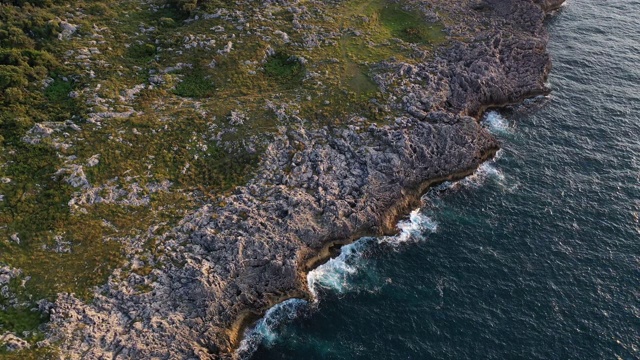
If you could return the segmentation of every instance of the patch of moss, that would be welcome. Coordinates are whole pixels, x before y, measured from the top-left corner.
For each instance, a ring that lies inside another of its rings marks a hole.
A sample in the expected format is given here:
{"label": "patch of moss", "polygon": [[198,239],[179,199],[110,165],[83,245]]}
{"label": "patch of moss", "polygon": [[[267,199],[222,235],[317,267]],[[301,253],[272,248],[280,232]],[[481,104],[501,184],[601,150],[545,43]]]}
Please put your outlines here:
{"label": "patch of moss", "polygon": [[366,69],[352,62],[347,62],[345,73],[347,81],[346,82],[350,89],[354,91],[357,94],[365,96],[372,96],[379,90],[377,84],[371,80],[366,71]]}

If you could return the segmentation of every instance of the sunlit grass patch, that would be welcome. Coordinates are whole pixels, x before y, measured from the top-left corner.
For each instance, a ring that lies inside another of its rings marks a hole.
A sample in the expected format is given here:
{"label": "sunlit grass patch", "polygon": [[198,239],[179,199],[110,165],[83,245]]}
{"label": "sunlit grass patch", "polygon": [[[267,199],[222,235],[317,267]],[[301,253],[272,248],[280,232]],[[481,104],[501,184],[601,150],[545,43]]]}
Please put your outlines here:
{"label": "sunlit grass patch", "polygon": [[349,62],[351,63],[347,63],[345,72],[346,78],[346,82],[350,89],[361,95],[373,95],[379,90],[377,85],[371,79],[368,75],[365,68],[354,63]]}
{"label": "sunlit grass patch", "polygon": [[8,351],[4,348],[0,348],[0,354],[3,360],[52,360],[61,358],[56,350],[51,347],[39,348],[35,348],[31,347],[33,348],[22,350],[23,351],[11,352]]}

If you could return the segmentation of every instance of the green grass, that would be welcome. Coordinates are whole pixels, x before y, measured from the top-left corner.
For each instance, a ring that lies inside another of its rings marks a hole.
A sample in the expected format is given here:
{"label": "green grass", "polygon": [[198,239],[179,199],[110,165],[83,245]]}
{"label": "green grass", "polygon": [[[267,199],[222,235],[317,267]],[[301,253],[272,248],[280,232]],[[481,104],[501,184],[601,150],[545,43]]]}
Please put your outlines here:
{"label": "green grass", "polygon": [[110,8],[107,4],[101,3],[96,2],[91,4],[86,7],[87,12],[91,15],[104,17],[105,16],[114,16],[115,14]]}
{"label": "green grass", "polygon": [[52,360],[61,358],[55,349],[51,347],[39,348],[35,348],[31,347],[33,348],[15,352],[9,352],[4,348],[0,348],[0,357],[4,360]]}
{"label": "green grass", "polygon": [[347,79],[347,83],[350,89],[351,89],[357,94],[367,96],[371,96],[379,91],[377,84],[371,80],[367,73],[365,69],[352,62],[348,62],[346,66],[346,70],[345,74]]}

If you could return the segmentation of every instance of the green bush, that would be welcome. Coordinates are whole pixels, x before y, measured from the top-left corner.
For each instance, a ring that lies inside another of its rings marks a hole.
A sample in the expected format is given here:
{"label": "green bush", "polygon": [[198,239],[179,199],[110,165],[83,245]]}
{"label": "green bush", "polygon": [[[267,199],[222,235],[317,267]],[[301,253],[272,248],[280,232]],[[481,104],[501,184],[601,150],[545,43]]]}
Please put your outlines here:
{"label": "green bush", "polygon": [[277,52],[277,53],[269,57],[264,66],[265,74],[281,83],[297,83],[301,81],[305,74],[305,69],[298,59],[294,58],[288,54],[281,52]]}
{"label": "green bush", "polygon": [[177,84],[174,93],[179,96],[193,98],[205,98],[213,96],[215,92],[215,85],[207,75],[202,71],[196,70],[186,75],[185,75],[181,82]]}
{"label": "green bush", "polygon": [[14,308],[10,307],[5,310],[0,312],[0,330],[14,332],[19,334],[25,331],[32,331],[37,330],[39,326],[48,320],[44,315],[36,311],[32,311],[27,308]]}
{"label": "green bush", "polygon": [[72,85],[70,82],[59,79],[55,79],[53,83],[52,83],[46,88],[44,92],[47,99],[52,102],[61,102],[69,100],[69,94],[73,89]]}
{"label": "green bush", "polygon": [[175,6],[175,7],[181,11],[189,13],[195,10],[198,4],[198,0],[170,0],[170,3]]}
{"label": "green bush", "polygon": [[89,14],[97,16],[105,16],[114,14],[105,3],[93,3],[87,7],[87,10]]}
{"label": "green bush", "polygon": [[0,65],[0,90],[5,90],[11,87],[25,87],[29,84],[28,78],[24,71],[24,69],[18,66],[10,65]]}
{"label": "green bush", "polygon": [[5,47],[12,47],[31,48],[35,46],[35,41],[26,35],[21,29],[10,25],[0,30],[0,43]]}
{"label": "green bush", "polygon": [[127,57],[132,58],[130,59],[149,61],[153,59],[156,55],[157,49],[155,45],[148,43],[143,44],[132,44],[127,50]]}
{"label": "green bush", "polygon": [[427,23],[421,14],[404,10],[399,4],[393,4],[382,8],[379,13],[380,19],[383,25],[391,32],[392,36],[399,38],[406,42],[427,44],[442,41],[444,38],[441,25]]}
{"label": "green bush", "polygon": [[22,102],[24,99],[24,94],[22,90],[19,88],[11,87],[4,90],[5,101],[9,103],[15,103]]}
{"label": "green bush", "polygon": [[172,18],[167,17],[163,17],[158,20],[159,27],[160,26],[164,28],[172,28],[177,26],[177,25],[176,21]]}

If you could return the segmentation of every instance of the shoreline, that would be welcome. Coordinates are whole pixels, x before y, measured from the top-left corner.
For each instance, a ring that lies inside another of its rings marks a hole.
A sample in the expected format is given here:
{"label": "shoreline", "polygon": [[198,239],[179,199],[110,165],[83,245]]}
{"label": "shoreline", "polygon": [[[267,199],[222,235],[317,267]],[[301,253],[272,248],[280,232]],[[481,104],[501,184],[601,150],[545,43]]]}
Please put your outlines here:
{"label": "shoreline", "polygon": [[[375,81],[389,97],[383,105],[400,111],[387,124],[368,123],[354,115],[338,127],[327,126],[316,129],[284,128],[265,152],[255,176],[245,185],[188,215],[163,239],[166,256],[162,267],[153,270],[153,286],[150,292],[136,294],[134,279],[108,285],[103,296],[88,305],[70,296],[59,298],[52,316],[53,338],[61,339],[61,351],[71,356],[86,347],[89,357],[107,357],[117,349],[128,356],[142,358],[161,355],[168,358],[232,358],[247,330],[272,307],[290,298],[312,299],[307,280],[307,274],[334,256],[340,248],[364,236],[396,234],[398,221],[418,206],[424,192],[445,181],[460,180],[472,174],[500,149],[499,141],[479,124],[487,110],[522,103],[526,99],[550,93],[544,84],[552,66],[545,46],[548,39],[544,24],[545,12],[564,1],[559,0],[495,1],[479,7],[464,1],[433,0],[435,5],[454,14],[456,23],[449,28],[449,36],[469,36],[470,42],[454,40],[430,59],[414,63],[393,59],[379,63]],[[416,8],[425,4],[408,0]],[[133,328],[130,313],[137,317]]]}
{"label": "shoreline", "polygon": [[[252,311],[248,311],[240,315],[229,331],[229,335],[232,345],[232,352],[236,351],[244,338],[245,332],[263,318],[268,310],[281,303],[291,299],[298,298],[311,302],[313,298],[306,283],[306,278],[309,273],[327,262],[335,256],[343,246],[351,244],[363,237],[372,236],[393,236],[399,232],[396,226],[390,227],[386,226],[382,231],[377,233],[365,230],[359,231],[346,240],[338,240],[330,241],[314,256],[307,259],[299,276],[305,279],[305,291],[295,294],[291,294],[280,297],[259,313]],[[491,149],[481,157],[481,161],[474,167],[467,170],[428,180],[420,188],[413,191],[411,195],[406,196],[399,206],[393,209],[392,214],[384,221],[385,225],[393,223],[397,225],[398,221],[409,213],[412,209],[419,205],[420,198],[432,188],[448,181],[459,181],[475,173],[480,166],[493,158],[500,148]]]}
{"label": "shoreline", "polygon": [[[279,297],[259,312],[249,310],[239,315],[229,331],[229,338],[232,345],[230,353],[235,353],[245,337],[246,331],[255,325],[258,321],[262,319],[268,310],[285,301],[296,298],[302,299],[311,302],[314,296],[310,293],[306,279],[308,274],[340,253],[342,247],[353,243],[361,238],[371,236],[392,236],[398,234],[397,223],[418,205],[419,207],[420,200],[429,190],[447,181],[459,181],[475,173],[481,165],[494,158],[501,146],[488,149],[480,158],[480,161],[473,167],[450,174],[427,180],[417,188],[409,191],[396,205],[390,209],[390,213],[382,222],[385,226],[378,232],[367,229],[359,230],[346,239],[333,240],[329,241],[315,254],[306,259],[298,276],[304,280],[304,290]],[[500,104],[482,105],[475,119],[478,124],[489,110],[495,109],[499,110],[509,106],[520,104],[529,99],[533,99],[539,96],[546,96],[552,93],[550,89],[546,88],[541,91],[535,91],[523,96],[516,101],[511,101]],[[546,82],[548,72],[544,77]]]}

